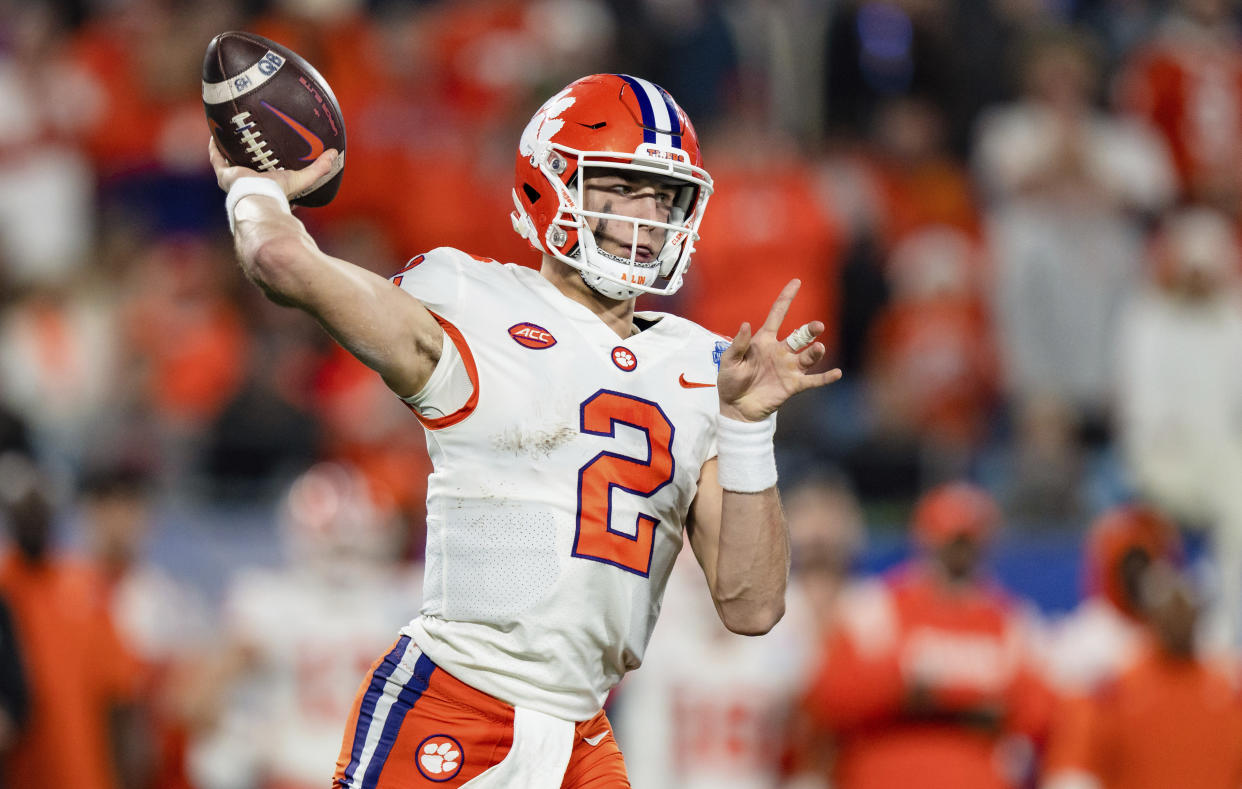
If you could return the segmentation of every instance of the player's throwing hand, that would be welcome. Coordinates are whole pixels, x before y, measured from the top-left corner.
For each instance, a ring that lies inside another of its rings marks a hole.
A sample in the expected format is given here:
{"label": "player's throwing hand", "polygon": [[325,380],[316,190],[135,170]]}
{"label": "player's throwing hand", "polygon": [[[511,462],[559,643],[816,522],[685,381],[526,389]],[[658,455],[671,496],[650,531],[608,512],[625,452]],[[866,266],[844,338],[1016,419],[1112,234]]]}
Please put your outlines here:
{"label": "player's throwing hand", "polygon": [[287,196],[301,193],[329,173],[338,154],[335,149],[326,150],[311,164],[300,170],[275,169],[262,172],[245,167],[230,165],[217,146],[215,141],[212,137],[209,141],[209,158],[221,189],[227,193],[235,181],[242,177],[262,177],[273,181],[279,185]]}
{"label": "player's throwing hand", "polygon": [[753,422],[764,419],[774,412],[792,395],[805,390],[829,384],[841,378],[843,372],[838,368],[820,373],[809,372],[826,354],[825,345],[814,339],[826,329],[821,321],[814,321],[795,331],[791,338],[809,335],[810,342],[796,349],[778,337],[781,324],[800,286],[800,280],[794,278],[781,291],[759,331],[753,333],[747,321],[741,325],[731,345],[722,356],[718,380],[718,389],[722,415],[738,420]]}

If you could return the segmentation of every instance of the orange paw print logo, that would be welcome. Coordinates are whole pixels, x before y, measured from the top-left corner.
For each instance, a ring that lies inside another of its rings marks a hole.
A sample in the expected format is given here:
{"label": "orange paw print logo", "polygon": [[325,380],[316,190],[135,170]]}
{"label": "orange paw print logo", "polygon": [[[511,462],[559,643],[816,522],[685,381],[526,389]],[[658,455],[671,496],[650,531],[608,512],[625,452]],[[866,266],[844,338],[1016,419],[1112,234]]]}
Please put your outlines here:
{"label": "orange paw print logo", "polygon": [[458,774],[464,761],[460,744],[453,738],[447,735],[438,734],[429,736],[420,743],[418,755],[418,768],[421,774],[429,780],[437,782],[448,781]]}

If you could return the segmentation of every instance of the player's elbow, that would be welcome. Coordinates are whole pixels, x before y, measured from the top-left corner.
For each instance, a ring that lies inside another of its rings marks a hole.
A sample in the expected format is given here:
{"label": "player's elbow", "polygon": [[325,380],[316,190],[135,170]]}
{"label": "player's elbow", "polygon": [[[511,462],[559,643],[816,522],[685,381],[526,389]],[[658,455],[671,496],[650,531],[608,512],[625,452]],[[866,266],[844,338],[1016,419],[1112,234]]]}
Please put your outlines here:
{"label": "player's elbow", "polygon": [[755,604],[721,605],[718,610],[722,622],[728,630],[736,634],[748,636],[760,636],[770,631],[784,615],[785,604],[783,597],[763,604]]}
{"label": "player's elbow", "polygon": [[271,235],[255,242],[251,248],[243,253],[242,262],[245,273],[272,300],[283,304],[295,303],[298,284],[306,279],[300,272],[305,263],[306,247],[299,237],[290,235]]}

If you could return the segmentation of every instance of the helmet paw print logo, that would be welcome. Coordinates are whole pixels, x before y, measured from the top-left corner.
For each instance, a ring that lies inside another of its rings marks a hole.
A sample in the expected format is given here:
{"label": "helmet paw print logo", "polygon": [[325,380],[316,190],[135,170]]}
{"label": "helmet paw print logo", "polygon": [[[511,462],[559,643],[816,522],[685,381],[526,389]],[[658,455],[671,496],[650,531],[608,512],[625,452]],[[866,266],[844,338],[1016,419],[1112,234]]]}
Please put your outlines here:
{"label": "helmet paw print logo", "polygon": [[[564,120],[558,119],[560,115],[575,103],[575,98],[569,94],[571,89],[567,87],[547,101],[534,116],[522,133],[519,144],[519,149],[522,155],[530,157],[534,155],[537,148],[541,148],[552,140],[565,124]],[[564,161],[559,169],[553,168],[558,172],[564,169]],[[532,167],[537,163],[532,160]]]}
{"label": "helmet paw print logo", "polygon": [[421,774],[429,780],[438,782],[448,781],[457,775],[464,762],[461,745],[454,738],[447,735],[437,734],[424,739],[418,748],[418,768]]}

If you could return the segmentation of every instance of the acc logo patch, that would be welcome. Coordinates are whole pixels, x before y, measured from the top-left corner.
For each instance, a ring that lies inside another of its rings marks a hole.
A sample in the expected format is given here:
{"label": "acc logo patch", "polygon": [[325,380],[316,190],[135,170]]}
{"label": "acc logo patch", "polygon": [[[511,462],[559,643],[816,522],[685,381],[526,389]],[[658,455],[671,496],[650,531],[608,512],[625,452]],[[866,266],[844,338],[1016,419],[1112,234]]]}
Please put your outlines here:
{"label": "acc logo patch", "polygon": [[547,330],[533,323],[523,322],[509,328],[508,333],[518,344],[531,349],[544,349],[552,347],[558,341]]}
{"label": "acc logo patch", "polygon": [[456,776],[464,763],[462,749],[459,742],[449,735],[437,734],[426,737],[419,746],[417,766],[421,774],[430,781],[439,782],[448,781]]}
{"label": "acc logo patch", "polygon": [[627,372],[634,370],[637,365],[637,360],[634,354],[629,350],[621,346],[616,346],[612,351],[612,359],[615,365],[620,369]]}
{"label": "acc logo patch", "polygon": [[724,352],[730,347],[730,343],[719,339],[715,344],[712,354],[713,362],[717,369],[719,369]]}

